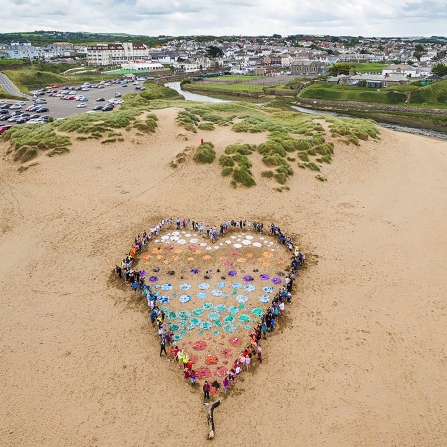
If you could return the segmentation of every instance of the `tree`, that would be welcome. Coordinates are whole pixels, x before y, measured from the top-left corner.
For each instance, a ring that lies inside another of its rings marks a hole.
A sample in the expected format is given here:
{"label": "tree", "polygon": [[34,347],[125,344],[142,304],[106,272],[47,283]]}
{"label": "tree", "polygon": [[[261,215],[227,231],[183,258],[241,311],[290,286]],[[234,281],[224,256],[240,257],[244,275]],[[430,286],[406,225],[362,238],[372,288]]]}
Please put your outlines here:
{"label": "tree", "polygon": [[221,57],[224,55],[223,50],[218,47],[212,45],[207,48],[207,55],[212,58]]}
{"label": "tree", "polygon": [[443,63],[438,63],[432,67],[432,73],[442,77],[447,75],[447,65]]}
{"label": "tree", "polygon": [[420,60],[420,59],[422,56],[422,52],[416,51],[414,51],[413,54],[413,56],[417,58],[418,60],[419,62]]}
{"label": "tree", "polygon": [[420,44],[416,44],[415,47],[415,51],[422,53],[424,50],[424,46]]}
{"label": "tree", "polygon": [[337,63],[328,67],[327,71],[330,76],[336,76],[342,74],[348,75],[350,71],[354,66],[354,65],[347,63]]}

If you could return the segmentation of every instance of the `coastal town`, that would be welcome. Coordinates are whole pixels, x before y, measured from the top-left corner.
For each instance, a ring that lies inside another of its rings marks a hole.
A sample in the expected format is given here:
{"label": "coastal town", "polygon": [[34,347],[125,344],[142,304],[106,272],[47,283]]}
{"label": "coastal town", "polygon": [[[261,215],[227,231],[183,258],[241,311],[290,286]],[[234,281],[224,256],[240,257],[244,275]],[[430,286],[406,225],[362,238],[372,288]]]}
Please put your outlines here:
{"label": "coastal town", "polygon": [[207,70],[224,69],[240,74],[272,74],[283,73],[304,76],[318,76],[326,73],[328,67],[337,63],[362,63],[403,64],[407,66],[405,76],[417,77],[429,75],[434,65],[447,62],[447,38],[435,35],[430,38],[416,37],[374,38],[356,37],[316,36],[311,35],[289,36],[274,35],[269,37],[216,37],[207,39],[192,37],[177,38],[162,36],[154,39],[155,45],[135,41],[134,35],[131,42],[112,40],[113,36],[93,45],[78,44],[70,40],[71,33],[48,32],[44,34],[54,42],[39,46],[32,43],[30,38],[18,38],[7,40],[8,35],[0,35],[0,59],[28,60],[32,61],[86,63],[90,66],[108,67],[113,66],[127,66],[138,63],[146,71],[157,70],[164,68],[190,73]]}

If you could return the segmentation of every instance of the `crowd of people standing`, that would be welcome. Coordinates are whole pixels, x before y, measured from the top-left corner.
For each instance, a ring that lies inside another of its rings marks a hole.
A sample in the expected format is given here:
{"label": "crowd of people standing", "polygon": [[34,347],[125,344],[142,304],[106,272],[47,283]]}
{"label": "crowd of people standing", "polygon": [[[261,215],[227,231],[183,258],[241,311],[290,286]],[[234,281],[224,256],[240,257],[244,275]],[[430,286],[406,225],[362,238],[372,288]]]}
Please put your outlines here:
{"label": "crowd of people standing", "polygon": [[[234,231],[252,231],[263,234],[264,224],[256,221],[252,223],[248,220],[228,220],[216,226],[206,225],[202,222],[193,220],[189,218],[181,219],[177,216],[176,220],[172,218],[163,219],[149,230],[144,231],[135,236],[133,245],[120,264],[115,266],[115,274],[120,278],[124,279],[126,285],[130,285],[136,295],[139,291],[147,296],[151,324],[157,328],[160,344],[160,355],[172,356],[171,361],[177,361],[183,370],[184,378],[195,385],[198,377],[191,361],[185,351],[173,345],[174,335],[169,329],[165,319],[165,315],[158,305],[158,294],[147,284],[144,272],[136,270],[132,266],[133,262],[151,240],[158,236],[162,230],[191,230],[209,238],[214,243],[218,237]],[[292,236],[288,235],[278,226],[272,223],[268,227],[269,234],[277,239],[280,244],[286,246],[291,256],[291,262],[289,272],[284,281],[285,285],[276,294],[271,304],[261,317],[259,323],[250,335],[250,344],[238,355],[222,382],[223,390],[226,394],[242,372],[249,370],[253,357],[260,363],[263,362],[261,340],[266,339],[268,333],[274,332],[277,322],[285,313],[285,305],[291,303],[293,284],[299,268],[305,264],[305,255],[301,253]],[[205,399],[209,399],[210,395],[217,395],[222,385],[215,379],[211,384],[207,380],[202,387]]]}

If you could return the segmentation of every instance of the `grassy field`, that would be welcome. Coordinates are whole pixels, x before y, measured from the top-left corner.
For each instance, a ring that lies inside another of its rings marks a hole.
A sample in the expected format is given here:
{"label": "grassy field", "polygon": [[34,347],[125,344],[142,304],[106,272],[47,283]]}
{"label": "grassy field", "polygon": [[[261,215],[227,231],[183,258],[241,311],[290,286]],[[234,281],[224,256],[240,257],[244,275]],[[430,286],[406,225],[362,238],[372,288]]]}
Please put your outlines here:
{"label": "grassy field", "polygon": [[381,73],[382,69],[386,68],[390,64],[380,63],[353,63],[355,71],[361,73]]}
{"label": "grassy field", "polygon": [[0,64],[1,66],[14,65],[30,65],[30,64],[29,60],[18,59],[14,59],[0,58]]}
{"label": "grassy field", "polygon": [[350,101],[367,102],[389,104],[404,104],[409,97],[409,104],[413,105],[442,108],[447,107],[447,80],[443,80],[428,86],[421,87],[417,85],[413,84],[395,86],[381,89],[380,90],[355,86],[347,86],[324,84],[315,84],[308,87],[301,92],[299,96],[302,98],[338,101]]}
{"label": "grassy field", "polygon": [[338,101],[349,101],[370,102],[390,104],[393,104],[397,102],[404,102],[406,98],[405,93],[395,93],[394,95],[392,91],[385,89],[381,89],[378,92],[376,89],[357,87],[359,86],[347,86],[324,84],[314,84],[304,89],[299,96],[303,98]]}
{"label": "grassy field", "polygon": [[410,95],[410,104],[418,104],[435,105],[438,107],[447,107],[447,80],[443,80],[432,84],[427,86],[421,87],[412,91]]}

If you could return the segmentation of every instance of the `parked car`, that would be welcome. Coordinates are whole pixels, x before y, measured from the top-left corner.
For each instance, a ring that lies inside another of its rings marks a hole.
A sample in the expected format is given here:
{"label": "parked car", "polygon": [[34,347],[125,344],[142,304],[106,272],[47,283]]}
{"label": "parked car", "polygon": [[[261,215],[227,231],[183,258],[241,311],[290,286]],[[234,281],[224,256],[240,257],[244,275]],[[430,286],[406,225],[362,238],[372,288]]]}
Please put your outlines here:
{"label": "parked car", "polygon": [[0,120],[3,121],[7,120],[13,116],[10,114],[3,114],[1,115],[0,116]]}
{"label": "parked car", "polygon": [[47,100],[42,98],[41,98],[39,99],[38,99],[34,101],[36,105],[37,104],[46,104],[47,102]]}
{"label": "parked car", "polygon": [[105,101],[105,98],[101,98],[103,97],[96,99],[97,102],[101,102]]}
{"label": "parked car", "polygon": [[98,88],[99,89],[103,89],[104,87],[104,85],[100,85],[102,84],[98,85],[97,89]]}
{"label": "parked car", "polygon": [[103,108],[103,106],[99,105],[96,106],[91,110],[95,111],[102,110]]}
{"label": "parked car", "polygon": [[41,107],[36,110],[35,111],[35,112],[40,113],[45,113],[49,112],[49,109],[45,107]]}
{"label": "parked car", "polygon": [[27,122],[28,118],[26,117],[18,117],[15,122],[18,124],[22,124]]}
{"label": "parked car", "polygon": [[122,93],[116,92],[114,96],[116,97],[120,97],[123,95],[121,94]]}
{"label": "parked car", "polygon": [[12,110],[17,110],[22,108],[22,105],[18,104],[14,104],[9,108]]}
{"label": "parked car", "polygon": [[122,83],[122,87],[127,87],[127,83]]}
{"label": "parked car", "polygon": [[86,104],[84,103],[79,103],[77,106],[77,108],[85,108],[86,106]]}
{"label": "parked car", "polygon": [[12,127],[14,126],[11,125],[4,125],[0,126],[0,134],[2,134],[8,130]]}
{"label": "parked car", "polygon": [[108,105],[103,107],[102,110],[103,111],[110,111],[114,109],[113,105],[109,104]]}

